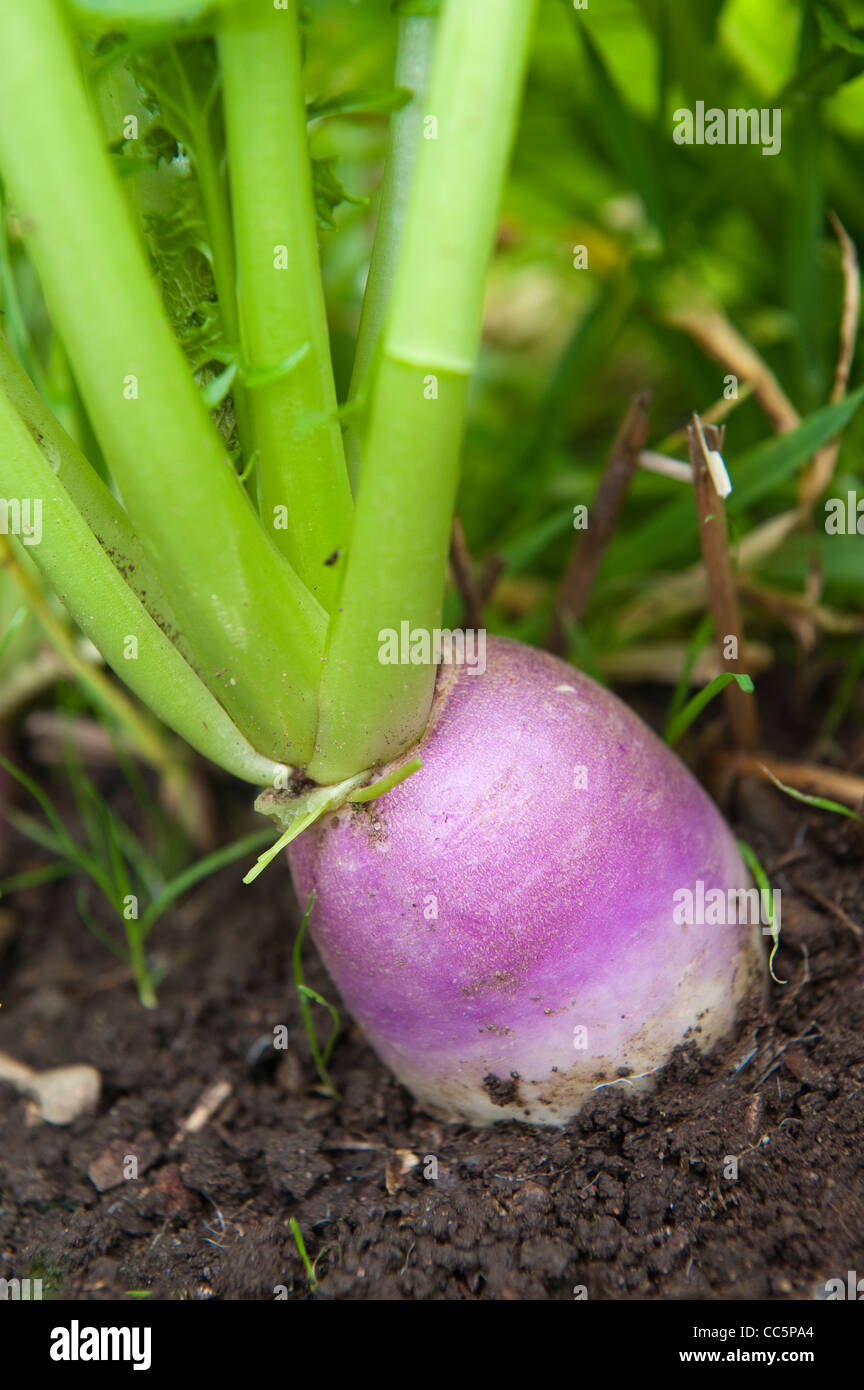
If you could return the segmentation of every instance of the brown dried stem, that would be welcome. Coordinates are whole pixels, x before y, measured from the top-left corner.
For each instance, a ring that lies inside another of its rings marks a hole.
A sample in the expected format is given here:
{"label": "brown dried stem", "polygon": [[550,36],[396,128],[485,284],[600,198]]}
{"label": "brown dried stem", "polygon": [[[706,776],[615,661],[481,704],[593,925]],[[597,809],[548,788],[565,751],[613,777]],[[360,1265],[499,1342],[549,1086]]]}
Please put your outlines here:
{"label": "brown dried stem", "polygon": [[[703,556],[708,580],[709,597],[714,617],[717,646],[723,670],[744,674],[742,656],[744,645],[737,591],[730,558],[724,503],[718,494],[709,470],[706,449],[719,451],[723,434],[713,425],[701,425],[695,414],[688,432],[690,459],[693,470],[694,490]],[[759,741],[755,696],[740,689],[738,682],[732,682],[723,693],[735,743],[739,748],[755,748]],[[734,656],[726,655],[730,640],[734,638]]]}
{"label": "brown dried stem", "polygon": [[463,618],[464,626],[477,631],[483,624],[484,597],[475,575],[471,556],[467,544],[464,529],[458,516],[454,516],[451,535],[450,560],[452,574],[463,603]]}
{"label": "brown dried stem", "polygon": [[575,545],[564,574],[557,596],[553,618],[546,641],[548,649],[560,655],[565,654],[567,647],[566,625],[579,621],[585,611],[595,576],[605,551],[614,533],[619,515],[648,434],[649,422],[647,408],[651,393],[643,390],[633,398],[605,463],[589,513],[588,526]]}
{"label": "brown dried stem", "polygon": [[[844,287],[843,306],[840,329],[838,355],[830,400],[833,404],[839,402],[845,395],[855,348],[861,305],[861,278],[856,248],[836,214],[830,213],[832,225],[840,245]],[[817,451],[810,466],[802,476],[799,492],[799,500],[802,507],[809,508],[831,481],[840,447],[839,436]]]}
{"label": "brown dried stem", "polygon": [[736,775],[754,775],[774,784],[775,779],[801,792],[835,800],[856,810],[864,803],[864,778],[831,767],[776,759],[763,753],[737,752],[721,755],[721,761]]}
{"label": "brown dried stem", "polygon": [[755,395],[775,431],[779,433],[791,432],[800,422],[800,417],[767,364],[720,311],[708,309],[681,309],[668,313],[667,322],[689,334],[707,354],[717,360],[738,378],[751,384]]}

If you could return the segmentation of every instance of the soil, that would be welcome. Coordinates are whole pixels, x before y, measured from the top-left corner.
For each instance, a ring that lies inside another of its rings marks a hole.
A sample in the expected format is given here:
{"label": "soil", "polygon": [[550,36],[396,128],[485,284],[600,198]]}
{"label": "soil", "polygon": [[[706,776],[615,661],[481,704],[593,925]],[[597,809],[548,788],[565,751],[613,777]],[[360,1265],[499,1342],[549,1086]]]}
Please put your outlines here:
{"label": "soil", "polygon": [[[152,1299],[512,1300],[603,1299],[811,1299],[824,1297],[824,1281],[864,1268],[864,960],[861,949],[864,825],[800,805],[761,783],[740,784],[731,817],[782,891],[783,941],[774,966],[781,980],[711,1057],[678,1052],[648,1095],[624,1083],[603,1089],[579,1118],[560,1131],[507,1124],[483,1131],[440,1123],[419,1111],[346,1021],[330,1067],[340,1099],[324,1094],[314,1070],[294,991],[289,954],[298,915],[289,883],[274,866],[247,890],[234,866],[198,888],[157,930],[155,944],[171,966],[154,1011],[142,1010],[125,970],[81,924],[70,883],[61,881],[5,900],[0,909],[0,1047],[38,1068],[85,1061],[103,1073],[100,1109],[66,1127],[28,1122],[27,1104],[6,1084],[0,1085],[0,1277],[42,1277],[44,1294],[71,1300],[118,1299],[146,1289]],[[789,709],[791,682],[779,680],[772,743],[776,751],[802,753],[801,710]],[[220,1081],[228,1095],[197,1133],[181,1127],[208,1089]],[[329,999],[334,994],[309,947],[306,982]],[[316,1267],[312,1289],[290,1223],[293,1218]],[[34,847],[13,841],[7,850],[18,866],[39,861]],[[864,746],[847,741],[846,769],[864,764]],[[223,815],[238,817],[233,792],[223,797]],[[138,1179],[123,1179],[129,1155],[137,1159]]]}

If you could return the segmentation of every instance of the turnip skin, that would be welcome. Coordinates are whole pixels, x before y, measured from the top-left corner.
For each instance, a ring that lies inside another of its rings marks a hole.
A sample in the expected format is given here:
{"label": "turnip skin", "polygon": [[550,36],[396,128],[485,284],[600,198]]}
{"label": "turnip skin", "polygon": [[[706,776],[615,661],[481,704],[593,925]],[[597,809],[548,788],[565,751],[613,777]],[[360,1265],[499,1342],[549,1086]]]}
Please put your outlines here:
{"label": "turnip skin", "polygon": [[557,1125],[572,1117],[597,1086],[654,1071],[687,1038],[705,1050],[732,1028],[738,1006],[765,978],[760,926],[675,924],[673,916],[675,890],[747,888],[751,883],[731,833],[713,803],[677,757],[617,698],[564,662],[507,639],[488,639],[485,674],[450,667],[440,675],[430,723],[422,741],[406,757],[421,755],[424,767],[380,800],[343,808],[300,836],[288,851],[300,903],[317,892],[310,930],[344,1001],[380,1056],[425,1108],[448,1119],[487,1124],[507,1119]]}

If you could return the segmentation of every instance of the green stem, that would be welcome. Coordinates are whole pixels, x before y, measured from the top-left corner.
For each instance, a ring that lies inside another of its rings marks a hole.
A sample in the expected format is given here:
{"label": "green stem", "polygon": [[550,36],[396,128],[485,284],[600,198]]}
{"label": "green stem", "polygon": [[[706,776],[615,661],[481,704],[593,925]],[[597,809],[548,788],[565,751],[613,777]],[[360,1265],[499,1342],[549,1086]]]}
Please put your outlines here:
{"label": "green stem", "polygon": [[142,1008],[154,1009],[158,1006],[154,984],[147,960],[145,946],[135,923],[123,921],[126,937],[130,965]]}
{"label": "green stem", "polygon": [[[392,116],[374,243],[366,284],[355,352],[349,396],[352,401],[364,391],[381,334],[392,289],[418,145],[421,137],[424,102],[434,44],[435,22],[433,15],[406,15],[400,19],[394,84],[413,93],[411,101]],[[346,434],[345,444],[352,486],[356,492],[361,464],[364,427],[362,417],[354,421]]]}
{"label": "green stem", "polygon": [[305,763],[312,750],[325,615],[313,596],[266,538],[238,482],[166,318],[126,204],[106,156],[56,0],[30,0],[26,6],[0,6],[0,50],[4,55],[4,79],[0,87],[0,165],[17,204],[50,310],[71,357],[89,414],[130,516],[208,683],[255,746],[277,762]]}
{"label": "green stem", "polygon": [[262,520],[310,590],[326,608],[332,609],[339,586],[343,557],[350,534],[352,505],[339,423],[319,259],[302,77],[299,28],[293,0],[285,9],[229,3],[221,13],[219,34],[235,234],[242,345],[251,367],[275,367],[308,343],[312,349],[292,371],[249,393],[256,443],[259,450],[259,506]]}
{"label": "green stem", "polygon": [[[40,504],[42,526],[39,541],[26,549],[74,621],[96,645],[108,664],[158,718],[171,727],[194,748],[244,780],[261,785],[282,780],[287,769],[261,756],[251,747],[223,709],[135,597],[89,529],[9,401],[0,392],[0,445],[4,494]],[[57,640],[75,670],[101,704],[111,703],[103,686],[52,629],[50,612],[8,545],[6,561],[53,640]],[[141,717],[122,710],[123,723],[135,723],[136,743],[160,766],[165,763],[153,730]]]}
{"label": "green stem", "polygon": [[40,363],[34,351],[26,317],[22,309],[10,243],[7,199],[0,195],[0,309],[3,319],[3,330],[13,344],[27,374],[41,385],[43,376]]}
{"label": "green stem", "polygon": [[436,670],[430,665],[389,665],[380,662],[381,634],[403,623],[431,634],[440,620],[467,389],[480,338],[486,269],[495,234],[501,190],[515,128],[536,0],[447,0],[441,16],[425,108],[438,125],[424,122],[395,280],[372,391],[367,439],[344,589],[334,618],[321,689],[321,714],[310,776],[322,782],[337,781],[408,748],[422,733],[430,707]]}
{"label": "green stem", "polygon": [[191,653],[185,649],[173,615],[155,572],[151,566],[125,512],[76,445],[59,423],[11,352],[0,333],[0,393],[5,395],[17,411],[74,504],[117,569],[163,631],[169,632],[186,659],[191,661]]}
{"label": "green stem", "polygon": [[[324,1088],[334,1099],[339,1099],[339,1095],[328,1073],[327,1066],[339,1031],[340,1021],[338,1011],[318,994],[305,985],[302,962],[303,944],[316,894],[313,890],[295,940],[292,956],[295,982],[301,1013],[317,1072]],[[310,998],[327,1009],[331,1015],[332,1027],[330,1037],[323,1051],[320,1046],[309,1002]],[[302,1237],[297,1243],[302,1245]],[[305,1248],[301,1251],[305,1255]]]}

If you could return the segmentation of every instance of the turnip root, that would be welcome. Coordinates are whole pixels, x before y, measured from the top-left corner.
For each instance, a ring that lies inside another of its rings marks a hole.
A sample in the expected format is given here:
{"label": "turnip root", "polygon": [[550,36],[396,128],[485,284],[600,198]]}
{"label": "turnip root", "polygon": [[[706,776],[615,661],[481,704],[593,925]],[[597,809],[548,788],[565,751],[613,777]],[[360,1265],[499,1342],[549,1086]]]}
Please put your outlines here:
{"label": "turnip root", "polygon": [[344,1001],[379,1055],[424,1107],[449,1119],[484,1124],[511,1118],[550,1125],[566,1122],[596,1088],[626,1078],[636,1082],[661,1066],[676,1046],[689,1039],[705,1050],[731,1028],[739,1003],[758,986],[764,971],[759,926],[675,922],[676,891],[747,888],[749,879],[733,837],[714,805],[677,757],[617,698],[562,661],[505,639],[489,639],[486,673],[472,676],[465,667],[442,669],[428,731],[417,748],[424,768],[378,801],[343,808],[301,835],[288,851],[300,902],[317,892],[310,930]]}

